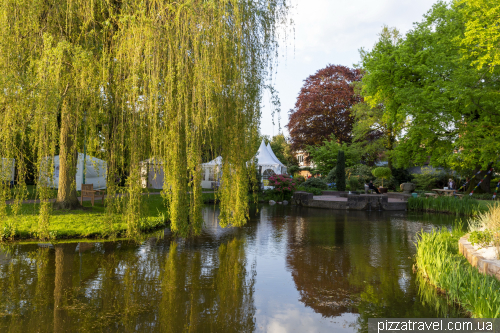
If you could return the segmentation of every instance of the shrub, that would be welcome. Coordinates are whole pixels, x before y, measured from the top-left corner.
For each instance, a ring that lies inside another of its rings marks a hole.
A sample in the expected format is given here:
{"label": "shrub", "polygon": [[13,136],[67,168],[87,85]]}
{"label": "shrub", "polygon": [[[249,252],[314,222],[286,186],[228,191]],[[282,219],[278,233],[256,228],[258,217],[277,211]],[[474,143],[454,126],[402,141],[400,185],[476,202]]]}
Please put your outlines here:
{"label": "shrub", "polygon": [[477,244],[482,247],[489,246],[490,244],[493,240],[493,235],[492,231],[488,230],[484,230],[486,231],[475,231],[471,232],[469,236],[468,241],[473,245]]}
{"label": "shrub", "polygon": [[355,191],[356,191],[359,186],[359,181],[358,176],[351,176],[349,179],[349,184],[350,190]]}
{"label": "shrub", "polygon": [[426,167],[421,169],[423,173],[419,174],[413,174],[413,183],[415,183],[418,189],[425,190],[429,190],[436,187],[447,186],[447,181],[450,177],[443,171],[438,171],[428,167]]}
{"label": "shrub", "polygon": [[382,179],[382,188],[383,186],[383,181],[384,179],[388,179],[391,177],[392,173],[390,168],[386,167],[378,167],[372,170],[373,177],[374,176]]}
{"label": "shrub", "polygon": [[335,168],[335,176],[336,174],[335,181],[337,189],[337,190],[341,191],[345,191],[346,187],[346,184],[345,179],[346,181],[345,172],[345,160],[344,151],[342,150],[338,150],[337,164]]}
{"label": "shrub", "polygon": [[322,194],[322,190],[317,188],[311,187],[305,187],[299,186],[297,189],[297,191],[299,191],[311,193],[315,195],[320,195]]}
{"label": "shrub", "polygon": [[303,176],[299,175],[295,176],[294,177],[293,179],[294,179],[296,184],[299,185],[305,182],[305,178]]}
{"label": "shrub", "polygon": [[405,183],[412,182],[412,175],[405,169],[399,168],[401,169],[394,169],[392,170],[392,174],[395,180],[395,184],[397,188],[398,188],[400,184]]}
{"label": "shrub", "polygon": [[276,175],[269,177],[269,185],[274,187],[274,191],[278,196],[282,200],[291,198],[291,197],[296,189],[296,184],[294,180],[290,176],[284,175]]}
{"label": "shrub", "polygon": [[301,187],[306,188],[316,188],[321,190],[325,190],[329,188],[328,187],[326,183],[322,180],[318,178],[311,177],[301,185]]}
{"label": "shrub", "polygon": [[298,172],[300,169],[297,165],[293,165],[288,168],[288,173],[292,175]]}
{"label": "shrub", "polygon": [[369,166],[362,164],[358,164],[354,166],[346,169],[346,172],[348,176],[357,176],[360,183],[367,183],[371,180],[373,179],[372,172],[371,174],[371,169]]}
{"label": "shrub", "polygon": [[335,183],[336,179],[336,168],[333,168],[328,174],[325,180],[328,183]]}

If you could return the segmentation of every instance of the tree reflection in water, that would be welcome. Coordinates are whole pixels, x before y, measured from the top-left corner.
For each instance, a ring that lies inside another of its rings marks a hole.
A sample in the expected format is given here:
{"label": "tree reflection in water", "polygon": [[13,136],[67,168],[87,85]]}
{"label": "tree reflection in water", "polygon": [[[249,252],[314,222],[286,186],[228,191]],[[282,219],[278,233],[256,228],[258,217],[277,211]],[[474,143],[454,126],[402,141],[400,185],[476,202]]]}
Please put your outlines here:
{"label": "tree reflection in water", "polygon": [[[0,265],[0,332],[117,331],[154,331],[169,332],[192,331],[254,331],[254,295],[255,271],[247,272],[244,240],[232,239],[210,249],[167,241],[157,243],[152,239],[137,249],[137,245],[121,242],[63,244],[47,247],[30,246],[31,251],[16,254],[16,258]],[[11,250],[16,251],[15,245]]]}
{"label": "tree reflection in water", "polygon": [[[430,318],[445,314],[452,317],[463,317],[458,308],[449,305],[436,294],[430,295],[429,291],[420,297],[413,286],[417,284],[416,276],[412,271],[414,247],[414,235],[421,229],[422,225],[375,212],[353,212],[337,214],[315,212],[315,219],[307,218],[308,211],[305,208],[288,229],[287,266],[291,269],[293,279],[300,294],[300,301],[325,317],[336,317],[346,313],[359,313],[357,326],[360,332],[367,332],[367,318]],[[441,311],[435,311],[429,302],[437,303]]]}

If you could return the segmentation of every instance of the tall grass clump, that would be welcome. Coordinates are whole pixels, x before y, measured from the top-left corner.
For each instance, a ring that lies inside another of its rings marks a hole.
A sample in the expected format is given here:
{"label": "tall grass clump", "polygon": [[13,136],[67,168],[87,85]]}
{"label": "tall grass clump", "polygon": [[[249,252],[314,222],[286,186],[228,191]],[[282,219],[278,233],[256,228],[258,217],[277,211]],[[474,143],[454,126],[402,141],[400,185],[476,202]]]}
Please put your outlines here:
{"label": "tall grass clump", "polygon": [[416,266],[420,274],[433,285],[447,294],[450,300],[458,304],[470,313],[472,317],[481,318],[500,318],[500,312],[500,282],[495,277],[481,274],[476,268],[472,267],[464,257],[458,253],[458,241],[465,233],[462,229],[456,227],[451,232],[445,228],[426,233],[422,232],[418,235]]}
{"label": "tall grass clump", "polygon": [[489,208],[482,204],[477,200],[466,197],[462,199],[451,197],[443,197],[443,196],[435,198],[429,197],[419,197],[415,198],[411,196],[408,200],[408,210],[415,211],[437,212],[468,216],[476,216],[487,211]]}

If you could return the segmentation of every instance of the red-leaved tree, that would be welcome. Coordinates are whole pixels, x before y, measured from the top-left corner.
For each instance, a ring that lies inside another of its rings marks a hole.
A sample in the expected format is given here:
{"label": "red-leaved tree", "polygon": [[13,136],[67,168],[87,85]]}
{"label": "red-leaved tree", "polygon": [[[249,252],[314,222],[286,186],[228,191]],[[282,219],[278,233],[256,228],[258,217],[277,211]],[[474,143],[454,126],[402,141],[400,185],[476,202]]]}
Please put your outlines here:
{"label": "red-leaved tree", "polygon": [[329,65],[307,78],[300,92],[294,109],[290,110],[288,127],[290,135],[292,151],[305,150],[308,145],[320,145],[333,134],[339,142],[352,142],[352,130],[354,118],[351,114],[351,107],[363,99],[355,94],[351,82],[362,80],[360,70],[338,65]]}

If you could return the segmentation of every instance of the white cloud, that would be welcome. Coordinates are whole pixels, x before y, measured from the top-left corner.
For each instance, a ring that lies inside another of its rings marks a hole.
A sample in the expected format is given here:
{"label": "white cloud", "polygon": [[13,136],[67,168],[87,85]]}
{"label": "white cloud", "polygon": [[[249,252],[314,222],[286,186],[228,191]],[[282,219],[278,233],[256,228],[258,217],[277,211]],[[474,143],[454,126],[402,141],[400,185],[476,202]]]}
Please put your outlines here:
{"label": "white cloud", "polygon": [[[304,79],[311,75],[328,64],[338,64],[351,67],[360,60],[358,50],[362,47],[370,49],[378,39],[378,34],[384,24],[389,26],[398,28],[403,34],[412,28],[414,22],[421,21],[425,13],[430,10],[436,0],[291,0],[295,7],[292,12],[292,16],[295,23],[295,38],[289,38],[291,45],[281,48],[280,62],[274,78],[281,102],[281,126],[284,127],[288,121],[288,112],[294,105]],[[273,128],[268,99],[265,95],[261,130],[263,134],[273,135],[278,133],[277,120]],[[284,54],[286,48],[288,54]]]}

